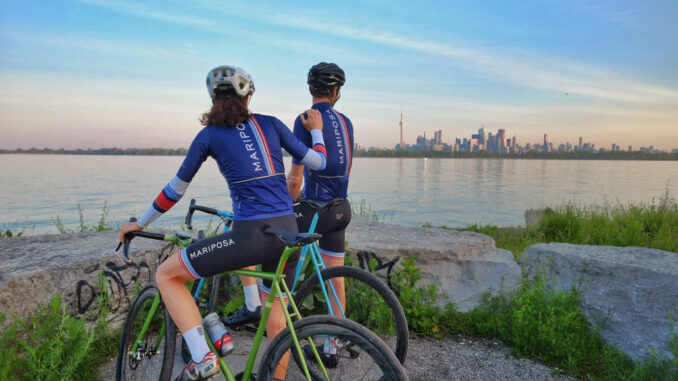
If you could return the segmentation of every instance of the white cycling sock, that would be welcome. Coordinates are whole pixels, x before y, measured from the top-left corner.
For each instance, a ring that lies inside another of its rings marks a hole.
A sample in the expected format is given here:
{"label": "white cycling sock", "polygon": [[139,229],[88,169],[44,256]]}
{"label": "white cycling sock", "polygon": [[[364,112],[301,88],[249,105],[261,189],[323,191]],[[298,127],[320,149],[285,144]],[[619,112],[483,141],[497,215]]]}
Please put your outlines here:
{"label": "white cycling sock", "polygon": [[256,285],[252,285],[243,287],[245,296],[245,303],[249,311],[254,311],[257,307],[262,305],[261,303],[258,286]]}
{"label": "white cycling sock", "polygon": [[186,342],[194,362],[199,363],[204,359],[206,354],[210,352],[210,349],[207,343],[204,331],[202,326],[197,326],[190,329],[183,334],[183,336]]}

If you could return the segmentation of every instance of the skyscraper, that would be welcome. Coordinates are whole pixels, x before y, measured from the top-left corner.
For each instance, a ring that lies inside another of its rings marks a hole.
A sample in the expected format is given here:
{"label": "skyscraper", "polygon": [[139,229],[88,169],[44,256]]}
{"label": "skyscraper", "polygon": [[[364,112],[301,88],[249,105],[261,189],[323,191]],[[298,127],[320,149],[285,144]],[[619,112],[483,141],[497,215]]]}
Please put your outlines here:
{"label": "skyscraper", "polygon": [[583,147],[583,138],[581,137],[579,137],[579,141],[578,150],[579,151],[581,152]]}
{"label": "skyscraper", "polygon": [[498,129],[499,146],[498,148],[500,152],[504,152],[506,148],[506,142],[505,133],[505,129]]}
{"label": "skyscraper", "polygon": [[548,137],[547,133],[544,134],[543,145],[543,151],[548,152],[549,150]]}

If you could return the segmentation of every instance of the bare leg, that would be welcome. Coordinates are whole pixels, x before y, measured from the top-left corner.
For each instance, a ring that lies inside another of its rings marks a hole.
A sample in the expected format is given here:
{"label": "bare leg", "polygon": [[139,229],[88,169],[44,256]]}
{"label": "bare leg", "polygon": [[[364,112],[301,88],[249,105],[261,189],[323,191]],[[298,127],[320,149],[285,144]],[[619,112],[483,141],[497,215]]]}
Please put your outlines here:
{"label": "bare leg", "polygon": [[[248,276],[241,275],[239,277],[243,286],[257,285],[256,284],[256,278]],[[252,270],[252,271],[256,270],[256,266],[250,266],[242,268],[245,270]]]}
{"label": "bare leg", "polygon": [[[344,278],[333,278],[332,283],[333,287],[341,304],[342,310],[346,312],[345,284]],[[344,258],[339,258],[323,255],[321,254],[324,263],[327,268],[344,265]],[[334,315],[339,315],[340,311],[337,306],[336,299],[332,293],[332,291],[328,289],[328,296],[330,299],[330,304],[332,308]]]}
{"label": "bare leg", "polygon": [[[280,301],[276,298],[274,301],[272,308],[271,313],[267,322],[267,332],[268,342],[270,343],[287,325]],[[274,375],[274,379],[279,379],[284,380],[286,376],[286,373],[289,360],[289,351],[281,359],[276,368]],[[261,297],[266,298],[269,296],[265,294]],[[285,306],[287,303],[287,299],[285,299]]]}
{"label": "bare leg", "polygon": [[185,283],[193,278],[188,273],[181,264],[177,253],[168,258],[156,271],[155,279],[166,307],[178,329],[183,333],[192,328],[201,325],[201,318],[197,307],[189,290],[185,287]]}

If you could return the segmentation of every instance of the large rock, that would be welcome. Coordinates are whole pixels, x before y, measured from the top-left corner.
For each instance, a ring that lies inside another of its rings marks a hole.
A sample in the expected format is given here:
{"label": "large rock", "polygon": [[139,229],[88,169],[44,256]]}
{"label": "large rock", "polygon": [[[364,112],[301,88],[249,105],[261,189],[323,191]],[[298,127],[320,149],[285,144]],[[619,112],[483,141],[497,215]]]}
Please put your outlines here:
{"label": "large rock", "polygon": [[[167,255],[169,251],[160,252],[164,242],[142,239],[134,240],[132,246],[133,265],[124,264],[120,253],[114,251],[118,238],[118,232],[110,232],[34,236],[0,239],[0,312],[11,311],[24,318],[35,314],[44,303],[57,292],[62,295],[70,313],[92,317],[96,314],[102,288],[98,277],[101,272],[106,285],[108,304],[115,318],[125,311],[137,288],[151,281],[163,255]],[[477,233],[431,228],[413,228],[378,223],[370,219],[355,217],[347,232],[348,251],[366,266],[366,262],[373,258],[378,259],[380,272],[386,275],[404,257],[413,256],[424,277],[423,282],[435,284],[440,295],[440,305],[453,301],[462,312],[471,309],[477,305],[483,292],[515,288],[520,280],[520,270],[509,251],[496,249],[492,238]]]}
{"label": "large rock", "polygon": [[72,314],[93,317],[98,311],[99,296],[102,288],[97,274],[101,273],[107,289],[108,306],[115,317],[125,311],[138,286],[151,281],[162,256],[167,253],[162,251],[163,242],[144,239],[133,240],[130,257],[136,262],[130,266],[123,262],[121,252],[114,251],[118,241],[118,231],[109,232],[54,235],[30,236],[0,239],[0,312],[10,312],[24,318],[33,315],[56,293],[60,293],[67,308]]}
{"label": "large rock", "polygon": [[439,295],[439,305],[443,306],[449,302],[454,303],[460,311],[467,311],[479,305],[482,294],[488,291],[495,293],[502,290],[513,290],[519,285],[521,278],[521,270],[510,251],[496,248],[492,238],[478,233],[436,228],[417,228],[379,223],[371,219],[355,216],[348,228],[346,238],[348,242],[347,253],[357,257],[364,269],[371,258],[377,259],[381,273],[390,273],[399,261],[406,257],[414,257],[416,266],[421,269],[423,277],[422,282],[426,284],[435,284]]}
{"label": "large rock", "polygon": [[601,327],[601,333],[607,341],[626,352],[634,359],[639,360],[650,353],[652,347],[670,356],[671,333],[670,329],[671,319],[678,320],[678,254],[670,252],[639,247],[592,246],[553,243],[533,245],[526,250],[524,259],[531,275],[540,269],[545,272],[549,286],[562,290],[570,290],[574,285],[582,292],[582,310],[591,323]]}

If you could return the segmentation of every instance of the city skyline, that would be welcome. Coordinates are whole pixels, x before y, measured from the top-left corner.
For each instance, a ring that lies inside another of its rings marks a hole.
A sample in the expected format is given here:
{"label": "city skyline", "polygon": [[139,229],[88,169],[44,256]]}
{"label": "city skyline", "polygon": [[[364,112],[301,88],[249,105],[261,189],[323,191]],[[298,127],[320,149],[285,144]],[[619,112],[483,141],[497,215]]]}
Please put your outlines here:
{"label": "city skyline", "polygon": [[[507,153],[518,153],[533,150],[548,152],[583,152],[624,151],[628,152],[639,151],[653,153],[665,152],[670,153],[678,153],[678,141],[675,147],[664,149],[659,149],[653,144],[646,146],[629,144],[631,145],[623,146],[614,142],[600,145],[589,140],[585,141],[583,135],[572,141],[555,142],[549,139],[548,133],[544,133],[542,142],[531,142],[527,141],[518,143],[518,139],[514,134],[511,138],[506,138],[506,128],[496,128],[496,135],[482,123],[476,134],[469,134],[470,138],[457,136],[448,142],[442,138],[443,130],[434,130],[434,139],[429,139],[428,131],[424,131],[424,135],[418,135],[415,144],[409,144],[401,139],[404,127],[402,110],[399,124],[401,140],[393,149],[398,150],[402,149],[409,150],[433,150],[468,151],[483,150]],[[390,149],[387,147],[368,147],[378,149],[383,148]]]}
{"label": "city skyline", "polygon": [[350,0],[332,8],[330,29],[326,5],[305,0],[285,3],[232,1],[227,8],[212,0],[178,1],[81,0],[44,2],[31,0],[19,2],[4,1],[0,18],[0,150],[15,148],[186,147],[201,127],[197,120],[210,104],[204,86],[205,73],[224,63],[244,67],[253,77],[257,91],[250,104],[251,111],[277,116],[290,127],[296,116],[312,103],[305,80],[308,68],[319,61],[337,62],[348,74],[337,109],[354,121],[356,141],[366,146],[392,147],[401,140],[391,130],[401,104],[405,110],[403,140],[413,142],[419,130],[442,131],[445,136],[462,136],[481,125],[508,130],[524,141],[538,142],[546,130],[553,141],[563,142],[585,136],[597,145],[648,146],[669,150],[678,146],[678,12],[677,1],[636,2],[631,0],[590,2],[579,0],[560,2],[529,0],[517,3],[493,2],[459,4],[433,1],[376,3],[368,0]]}

